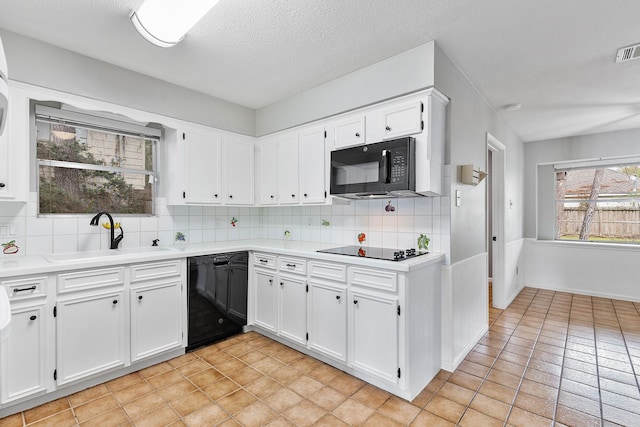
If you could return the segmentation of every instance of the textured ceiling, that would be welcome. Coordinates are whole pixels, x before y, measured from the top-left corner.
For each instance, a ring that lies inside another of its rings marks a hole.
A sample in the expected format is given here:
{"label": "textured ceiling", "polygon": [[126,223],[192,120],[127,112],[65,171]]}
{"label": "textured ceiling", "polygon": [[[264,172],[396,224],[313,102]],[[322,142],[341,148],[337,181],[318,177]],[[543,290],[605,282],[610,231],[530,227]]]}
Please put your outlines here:
{"label": "textured ceiling", "polygon": [[[640,127],[640,60],[614,65],[616,48],[640,42],[640,32],[635,20],[640,14],[640,0],[618,0],[614,2],[598,0],[348,0],[222,0],[175,48],[163,49],[150,45],[136,33],[128,17],[142,0],[0,0],[0,27],[151,76],[252,108],[256,109],[435,39],[496,110],[525,141],[636,127]],[[504,111],[502,106],[520,102],[524,108],[514,112]]]}

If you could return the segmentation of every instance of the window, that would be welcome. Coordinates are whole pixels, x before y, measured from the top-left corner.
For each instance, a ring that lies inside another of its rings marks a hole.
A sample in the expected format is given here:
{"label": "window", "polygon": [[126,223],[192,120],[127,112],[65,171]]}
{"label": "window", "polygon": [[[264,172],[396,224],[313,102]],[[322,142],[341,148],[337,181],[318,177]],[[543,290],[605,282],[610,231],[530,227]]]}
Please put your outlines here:
{"label": "window", "polygon": [[160,135],[159,130],[131,123],[118,121],[71,111],[36,105],[36,135],[38,178],[39,214],[74,214],[93,213],[104,210],[116,214],[153,215],[154,195],[156,145]]}
{"label": "window", "polygon": [[594,164],[591,168],[586,166],[567,168],[556,166],[555,172],[556,216],[556,240],[575,240],[597,242],[640,243],[640,194],[639,190],[640,161],[634,161],[624,164]]}

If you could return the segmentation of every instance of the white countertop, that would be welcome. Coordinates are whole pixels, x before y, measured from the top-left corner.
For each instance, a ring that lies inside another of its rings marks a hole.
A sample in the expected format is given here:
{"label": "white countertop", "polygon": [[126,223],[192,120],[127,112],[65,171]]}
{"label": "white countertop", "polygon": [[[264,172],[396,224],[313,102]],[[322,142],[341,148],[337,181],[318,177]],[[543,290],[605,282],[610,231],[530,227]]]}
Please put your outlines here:
{"label": "white countertop", "polygon": [[340,245],[312,242],[306,242],[275,240],[242,240],[234,241],[186,245],[182,247],[149,247],[49,255],[41,256],[13,257],[6,256],[0,257],[0,278],[30,274],[43,274],[61,271],[154,261],[238,251],[260,251],[290,256],[295,256],[342,263],[406,272],[442,262],[444,258],[443,253],[432,253],[401,261],[389,261],[323,253],[318,253],[317,250],[335,247]]}

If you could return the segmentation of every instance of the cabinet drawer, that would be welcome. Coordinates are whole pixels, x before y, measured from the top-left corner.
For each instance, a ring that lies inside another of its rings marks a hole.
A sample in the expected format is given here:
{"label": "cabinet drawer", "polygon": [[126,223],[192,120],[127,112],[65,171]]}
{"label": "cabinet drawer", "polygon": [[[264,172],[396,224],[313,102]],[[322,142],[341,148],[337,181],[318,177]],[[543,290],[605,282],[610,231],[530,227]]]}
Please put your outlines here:
{"label": "cabinet drawer", "polygon": [[124,285],[124,267],[118,267],[116,268],[109,268],[58,274],[57,284],[58,292],[61,293],[102,287]]}
{"label": "cabinet drawer", "polygon": [[131,283],[134,283],[147,280],[161,278],[166,278],[178,276],[181,274],[180,267],[181,263],[180,260],[173,260],[169,261],[157,262],[150,263],[136,264],[131,266],[130,271],[131,276],[130,279]]}
{"label": "cabinet drawer", "polygon": [[282,272],[287,272],[301,274],[306,274],[306,262],[304,259],[284,257],[278,257],[279,271]]}
{"label": "cabinet drawer", "polygon": [[11,280],[5,280],[0,283],[5,289],[10,301],[18,301],[47,296],[47,276],[39,276],[37,277],[33,277]]}
{"label": "cabinet drawer", "polygon": [[349,283],[353,285],[379,289],[390,291],[397,291],[397,274],[398,273],[380,270],[365,269],[354,267],[349,267]]}
{"label": "cabinet drawer", "polygon": [[276,257],[275,255],[259,253],[254,253],[254,259],[253,263],[254,265],[275,270],[277,265],[276,262]]}
{"label": "cabinet drawer", "polygon": [[319,278],[343,282],[346,282],[347,276],[346,269],[345,265],[321,262],[313,261],[308,262],[308,269],[310,277]]}

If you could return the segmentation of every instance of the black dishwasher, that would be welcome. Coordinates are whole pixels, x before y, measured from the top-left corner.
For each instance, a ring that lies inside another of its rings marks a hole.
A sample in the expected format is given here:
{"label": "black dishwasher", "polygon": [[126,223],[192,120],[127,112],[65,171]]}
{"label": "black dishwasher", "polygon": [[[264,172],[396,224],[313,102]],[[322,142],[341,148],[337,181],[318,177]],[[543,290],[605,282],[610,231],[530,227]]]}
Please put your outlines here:
{"label": "black dishwasher", "polygon": [[248,252],[235,252],[193,257],[188,258],[188,341],[187,352],[232,335],[239,333],[246,324],[247,304],[248,269]]}

